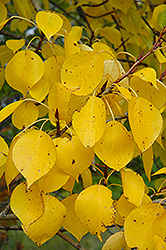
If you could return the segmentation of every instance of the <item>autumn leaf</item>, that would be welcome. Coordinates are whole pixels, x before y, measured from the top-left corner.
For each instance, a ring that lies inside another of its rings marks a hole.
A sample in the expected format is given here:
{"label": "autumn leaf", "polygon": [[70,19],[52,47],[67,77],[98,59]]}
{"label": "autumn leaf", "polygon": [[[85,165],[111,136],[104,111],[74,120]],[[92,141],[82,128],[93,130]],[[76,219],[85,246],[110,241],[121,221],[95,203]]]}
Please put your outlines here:
{"label": "autumn leaf", "polygon": [[13,147],[12,155],[14,163],[21,174],[26,178],[28,185],[28,187],[32,185],[33,183],[44,175],[54,166],[56,159],[56,152],[54,144],[52,140],[49,135],[42,131],[35,130],[31,130],[30,132],[24,135],[17,141]]}
{"label": "autumn leaf", "polygon": [[115,210],[113,205],[112,194],[111,190],[104,186],[100,185],[94,185],[87,188],[80,193],[76,200],[75,205],[75,210],[76,214],[81,222],[88,230],[88,231],[97,236],[100,240],[102,240],[101,236],[101,232],[105,232],[107,228],[106,227],[112,225],[114,221],[115,217]]}

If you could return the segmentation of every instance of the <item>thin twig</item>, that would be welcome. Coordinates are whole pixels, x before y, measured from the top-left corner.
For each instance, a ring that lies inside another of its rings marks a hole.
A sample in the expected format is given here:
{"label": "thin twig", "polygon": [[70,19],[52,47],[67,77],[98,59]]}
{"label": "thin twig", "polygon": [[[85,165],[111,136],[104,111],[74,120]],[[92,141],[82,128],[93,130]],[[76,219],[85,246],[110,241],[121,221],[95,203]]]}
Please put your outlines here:
{"label": "thin twig", "polygon": [[6,231],[10,231],[8,230],[13,231],[23,231],[22,227],[18,226],[4,226],[0,225],[0,230]]}
{"label": "thin twig", "polygon": [[58,231],[57,235],[67,242],[68,243],[72,245],[74,247],[79,250],[86,250],[78,243],[77,243],[64,234],[62,232]]}

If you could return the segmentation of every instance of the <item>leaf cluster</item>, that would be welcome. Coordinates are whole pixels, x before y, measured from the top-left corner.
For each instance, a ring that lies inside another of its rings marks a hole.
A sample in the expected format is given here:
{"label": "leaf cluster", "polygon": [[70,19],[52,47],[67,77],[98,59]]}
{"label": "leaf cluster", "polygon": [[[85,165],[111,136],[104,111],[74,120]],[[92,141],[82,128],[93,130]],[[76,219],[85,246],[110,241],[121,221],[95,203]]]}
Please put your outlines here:
{"label": "leaf cluster", "polygon": [[[59,3],[55,1],[41,1],[0,0],[0,26],[2,35],[8,34],[11,39],[6,39],[5,43],[0,46],[0,87],[2,92],[4,86],[9,86],[21,97],[2,108],[0,112],[0,123],[11,115],[11,122],[18,132],[11,140],[10,146],[0,136],[0,178],[4,174],[7,187],[11,192],[10,205],[13,215],[9,215],[9,207],[2,211],[0,218],[18,218],[21,223],[21,227],[25,234],[39,246],[43,244],[56,234],[71,244],[77,249],[83,249],[79,244],[66,237],[61,231],[62,227],[74,236],[80,242],[82,237],[88,232],[96,236],[102,241],[102,234],[111,226],[117,227],[118,232],[110,236],[103,246],[102,250],[117,249],[142,249],[158,250],[166,248],[165,211],[163,204],[165,197],[165,178],[157,179],[152,196],[150,192],[153,162],[159,157],[164,165],[166,161],[165,149],[166,145],[166,104],[165,67],[166,63],[165,50],[166,29],[165,15],[166,5],[162,2],[156,6],[154,1],[143,3],[139,1],[78,1]],[[144,168],[144,172],[149,182],[147,186],[137,166],[133,164],[136,157],[141,157]],[[121,192],[118,200],[114,200],[111,186],[121,186]],[[109,181],[119,172],[121,184]],[[59,199],[55,192],[67,191],[63,199]],[[166,173],[165,167],[152,173],[156,175]],[[81,192],[73,192],[76,181],[80,188]],[[26,35],[33,30],[34,34],[28,41]],[[97,183],[94,176],[97,172],[100,177]],[[15,189],[11,188],[16,178]],[[163,198],[155,202],[157,196]]]}

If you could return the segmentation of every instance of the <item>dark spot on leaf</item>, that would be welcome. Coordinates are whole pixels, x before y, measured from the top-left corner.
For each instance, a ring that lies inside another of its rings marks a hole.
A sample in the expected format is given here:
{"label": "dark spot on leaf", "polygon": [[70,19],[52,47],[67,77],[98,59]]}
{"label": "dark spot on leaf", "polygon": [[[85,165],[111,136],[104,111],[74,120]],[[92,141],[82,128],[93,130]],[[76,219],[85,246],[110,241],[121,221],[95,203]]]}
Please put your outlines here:
{"label": "dark spot on leaf", "polygon": [[50,153],[47,154],[50,155]]}
{"label": "dark spot on leaf", "polygon": [[135,218],[133,221],[136,222]]}
{"label": "dark spot on leaf", "polygon": [[74,158],[72,161],[72,164],[76,163],[75,162]]}

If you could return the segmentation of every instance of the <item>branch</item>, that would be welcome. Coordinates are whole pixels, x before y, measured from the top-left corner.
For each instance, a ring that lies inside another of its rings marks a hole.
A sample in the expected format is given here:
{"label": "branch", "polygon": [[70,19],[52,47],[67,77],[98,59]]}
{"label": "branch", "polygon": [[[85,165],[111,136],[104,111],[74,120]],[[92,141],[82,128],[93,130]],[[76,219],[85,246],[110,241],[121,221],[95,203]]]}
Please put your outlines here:
{"label": "branch", "polygon": [[23,231],[23,229],[19,226],[7,226],[9,227],[0,225],[0,230],[9,231],[9,230],[12,231],[10,230],[15,231],[13,230],[18,231]]}
{"label": "branch", "polygon": [[79,250],[86,250],[78,243],[77,243],[61,232],[59,232],[61,231],[57,232],[57,235],[67,242],[68,243],[72,245],[74,247]]}
{"label": "branch", "polygon": [[35,0],[31,0],[31,2],[36,12],[42,11],[41,10],[41,9],[37,1]]}
{"label": "branch", "polygon": [[0,221],[5,220],[17,220],[18,218],[13,214],[9,214],[10,210],[10,204],[8,204],[5,208],[0,214]]}
{"label": "branch", "polygon": [[[159,42],[162,37],[166,32],[166,25],[160,34],[157,40],[154,44],[150,51],[148,52],[143,56],[143,53],[141,53],[141,54],[137,60],[129,70],[119,78],[112,83],[118,83],[128,76],[133,73],[138,65],[145,59],[154,52],[155,52],[156,49],[160,46],[162,42]],[[107,88],[102,94],[103,95],[105,95],[109,93],[112,87],[111,86]]]}
{"label": "branch", "polygon": [[98,4],[83,4],[80,6],[87,7],[98,7],[103,5],[109,1],[110,0],[105,0],[105,1]]}

